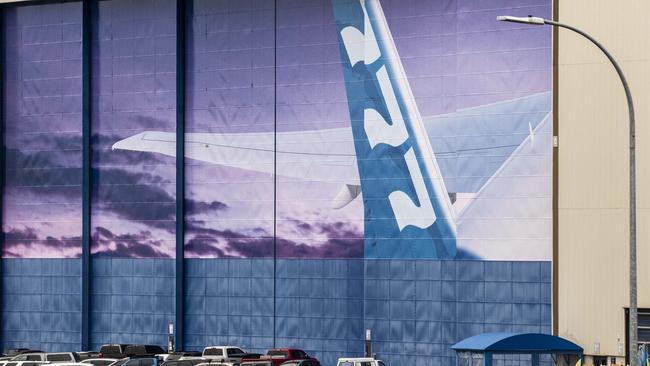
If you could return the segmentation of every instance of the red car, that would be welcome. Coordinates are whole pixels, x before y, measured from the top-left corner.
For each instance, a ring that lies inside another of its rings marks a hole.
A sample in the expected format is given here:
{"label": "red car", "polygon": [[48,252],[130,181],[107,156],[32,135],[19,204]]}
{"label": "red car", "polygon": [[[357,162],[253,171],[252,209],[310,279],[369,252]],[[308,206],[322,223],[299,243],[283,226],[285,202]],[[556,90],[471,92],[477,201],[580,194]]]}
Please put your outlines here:
{"label": "red car", "polygon": [[266,354],[257,358],[242,358],[240,366],[279,366],[285,362],[297,360],[305,360],[309,361],[310,366],[321,366],[318,360],[309,356],[307,353],[300,349],[280,348],[278,349],[269,349]]}

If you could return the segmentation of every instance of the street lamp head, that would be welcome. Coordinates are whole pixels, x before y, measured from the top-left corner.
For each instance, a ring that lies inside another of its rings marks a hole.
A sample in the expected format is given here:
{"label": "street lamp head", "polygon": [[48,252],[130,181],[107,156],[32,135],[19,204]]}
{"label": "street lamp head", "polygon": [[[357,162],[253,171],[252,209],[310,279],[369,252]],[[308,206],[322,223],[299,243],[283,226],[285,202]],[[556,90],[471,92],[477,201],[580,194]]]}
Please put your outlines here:
{"label": "street lamp head", "polygon": [[536,25],[543,25],[545,24],[545,20],[543,18],[539,17],[535,17],[531,16],[525,17],[503,16],[504,15],[500,16],[497,16],[497,20],[500,21],[513,22],[518,23],[522,23]]}

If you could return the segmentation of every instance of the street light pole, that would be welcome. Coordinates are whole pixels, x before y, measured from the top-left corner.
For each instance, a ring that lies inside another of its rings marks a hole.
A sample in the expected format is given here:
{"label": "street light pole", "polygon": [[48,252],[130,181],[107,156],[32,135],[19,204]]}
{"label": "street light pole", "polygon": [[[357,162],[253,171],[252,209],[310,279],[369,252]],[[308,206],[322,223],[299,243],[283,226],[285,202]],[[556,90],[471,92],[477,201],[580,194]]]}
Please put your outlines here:
{"label": "street light pole", "polygon": [[549,25],[568,29],[581,35],[586,38],[599,48],[605,55],[614,67],[620,79],[624,89],[627,101],[629,116],[629,202],[630,209],[629,214],[629,295],[630,299],[629,310],[629,344],[630,366],[638,366],[637,350],[637,280],[636,235],[636,170],[635,147],[635,116],[632,96],[626,79],[621,68],[615,59],[602,44],[588,34],[581,30],[572,26],[543,18],[530,16],[526,17],[498,16],[496,20],[537,25]]}

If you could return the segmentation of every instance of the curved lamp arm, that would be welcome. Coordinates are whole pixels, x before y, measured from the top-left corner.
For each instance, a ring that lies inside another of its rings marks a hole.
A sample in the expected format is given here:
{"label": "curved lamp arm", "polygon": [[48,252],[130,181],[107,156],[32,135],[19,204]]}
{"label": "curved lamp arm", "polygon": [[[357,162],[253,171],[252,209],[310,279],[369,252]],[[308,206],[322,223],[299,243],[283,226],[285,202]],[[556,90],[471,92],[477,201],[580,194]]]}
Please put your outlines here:
{"label": "curved lamp arm", "polygon": [[629,116],[629,169],[630,173],[629,182],[629,203],[630,207],[629,218],[629,282],[630,296],[629,319],[629,355],[630,366],[638,366],[637,349],[637,269],[636,246],[636,169],[635,146],[635,115],[632,97],[629,86],[622,70],[617,62],[607,49],[599,42],[587,33],[575,27],[558,22],[538,17],[530,16],[526,17],[498,16],[496,20],[503,21],[521,23],[533,25],[549,25],[568,29],[585,37],[595,45],[603,52],[615,69],[620,79],[624,89],[627,101]]}

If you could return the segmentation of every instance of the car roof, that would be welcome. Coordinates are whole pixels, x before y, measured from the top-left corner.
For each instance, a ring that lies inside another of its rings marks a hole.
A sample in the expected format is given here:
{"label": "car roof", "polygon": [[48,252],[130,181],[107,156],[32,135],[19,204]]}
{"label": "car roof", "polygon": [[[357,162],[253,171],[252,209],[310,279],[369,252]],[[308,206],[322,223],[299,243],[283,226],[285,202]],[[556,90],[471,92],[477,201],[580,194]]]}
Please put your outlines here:
{"label": "car roof", "polygon": [[339,357],[338,362],[363,362],[380,361],[373,358],[365,357],[359,357],[355,358],[351,357],[352,358],[340,358]]}
{"label": "car roof", "polygon": [[79,362],[82,363],[90,363],[90,361],[113,361],[113,362],[118,360],[119,359],[111,358],[89,358]]}

